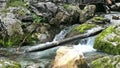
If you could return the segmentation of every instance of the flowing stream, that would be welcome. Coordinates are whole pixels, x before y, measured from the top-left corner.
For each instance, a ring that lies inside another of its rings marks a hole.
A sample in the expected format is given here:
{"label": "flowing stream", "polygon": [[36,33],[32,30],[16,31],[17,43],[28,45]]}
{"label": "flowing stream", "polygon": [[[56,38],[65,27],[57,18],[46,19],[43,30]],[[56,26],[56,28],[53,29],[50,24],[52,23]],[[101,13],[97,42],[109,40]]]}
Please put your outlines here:
{"label": "flowing stream", "polygon": [[[35,52],[27,53],[19,55],[11,55],[14,51],[15,53],[15,48],[6,49],[2,49],[8,51],[11,53],[9,56],[6,56],[0,55],[1,56],[0,59],[1,57],[5,58],[9,58],[13,60],[15,60],[21,63],[22,67],[23,68],[25,68],[26,64],[27,66],[32,65],[38,66],[34,64],[38,64],[41,68],[51,68],[51,66],[56,54],[56,51],[60,46],[57,47],[51,48],[43,51],[39,51]],[[93,59],[107,55],[107,54],[101,52],[97,52],[93,47],[94,41],[96,36],[92,36],[94,37],[90,37],[83,39],[81,39],[78,44],[73,45],[73,49],[79,50],[80,51],[84,53],[85,57],[89,63],[90,62],[93,60]],[[53,42],[59,41],[64,39],[67,34],[71,31],[71,27],[68,27],[64,29],[58,34],[57,34],[53,40]],[[115,22],[112,24],[115,24],[120,23],[120,22],[117,22],[117,20],[112,20],[112,15],[117,15],[115,14],[108,14],[104,16],[106,17],[104,18],[108,18],[112,21],[110,22]],[[26,47],[22,47],[21,50],[22,51],[28,48],[29,47],[31,46],[24,46]],[[91,32],[97,29],[95,28],[96,29],[89,30],[86,32]],[[47,44],[52,42],[46,42],[48,43],[44,43]],[[101,28],[100,26],[99,28]]]}
{"label": "flowing stream", "polygon": [[[9,58],[11,59],[12,57],[12,60],[15,60],[21,63],[22,67],[23,68],[25,68],[25,66],[30,66],[28,65],[32,66],[30,65],[34,66],[38,66],[36,64],[42,68],[51,68],[51,66],[56,54],[56,51],[60,46],[52,48],[42,51],[32,52],[23,54],[16,57],[13,57],[12,54]],[[96,51],[93,47],[95,36],[91,37],[90,37],[83,39],[80,40],[77,45],[73,45],[73,49],[75,49],[79,51],[84,53],[86,56],[87,59],[88,57],[88,61],[91,61],[90,55],[92,55],[91,57],[98,55],[98,54],[101,55],[101,53],[97,52],[96,54]],[[58,34],[57,34],[53,40],[53,42],[59,41],[64,39],[66,35],[70,32],[71,28],[72,27],[68,27],[64,29]],[[96,28],[94,28],[90,30],[86,31],[88,32],[91,32],[99,28],[102,28],[100,27]],[[30,46],[24,46],[26,47],[22,47],[21,50],[21,51],[28,48]],[[15,50],[14,48],[9,50],[10,52],[14,52]],[[44,43],[46,44],[53,43],[51,42],[46,42],[48,43]],[[39,45],[41,45],[40,43]]]}

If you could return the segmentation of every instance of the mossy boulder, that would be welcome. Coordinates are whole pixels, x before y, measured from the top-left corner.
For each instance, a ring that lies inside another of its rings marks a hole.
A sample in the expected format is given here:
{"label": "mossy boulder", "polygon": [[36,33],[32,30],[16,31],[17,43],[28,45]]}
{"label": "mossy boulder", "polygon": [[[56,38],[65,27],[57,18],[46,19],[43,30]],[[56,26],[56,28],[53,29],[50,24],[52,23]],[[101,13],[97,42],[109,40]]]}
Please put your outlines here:
{"label": "mossy boulder", "polygon": [[119,68],[120,66],[120,55],[116,55],[118,56],[108,56],[101,58],[98,59],[91,62],[91,68]]}
{"label": "mossy boulder", "polygon": [[18,63],[17,62],[6,59],[0,59],[0,68],[21,68],[21,65]]}
{"label": "mossy boulder", "polygon": [[100,51],[102,51],[112,54],[120,54],[120,25],[116,25],[118,26],[110,26],[99,34],[96,38],[95,40],[94,47],[96,49]]}
{"label": "mossy boulder", "polygon": [[67,37],[75,36],[76,35],[86,33],[87,31],[88,30],[93,28],[96,27],[96,24],[93,24],[86,23],[82,24],[73,26],[71,31],[69,32],[71,33],[68,33]]}

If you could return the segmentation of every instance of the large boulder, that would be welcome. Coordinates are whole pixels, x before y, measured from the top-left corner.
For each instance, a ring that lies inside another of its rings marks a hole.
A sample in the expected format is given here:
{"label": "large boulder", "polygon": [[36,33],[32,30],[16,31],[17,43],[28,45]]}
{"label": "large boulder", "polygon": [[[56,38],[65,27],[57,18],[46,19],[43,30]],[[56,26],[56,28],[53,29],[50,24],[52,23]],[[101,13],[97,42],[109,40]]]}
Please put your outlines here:
{"label": "large boulder", "polygon": [[62,47],[57,50],[57,55],[56,55],[54,63],[53,68],[87,68],[87,64],[82,52],[80,52],[71,48],[67,47]]}
{"label": "large boulder", "polygon": [[67,4],[63,4],[61,5],[62,9],[59,10],[62,10],[58,12],[55,16],[56,17],[54,17],[50,20],[50,24],[60,25],[61,24],[65,24],[69,25],[72,24],[79,23],[79,16],[81,11],[79,7],[80,6]]}
{"label": "large boulder", "polygon": [[14,14],[10,13],[8,13],[1,15],[1,19],[0,17],[1,23],[0,24],[4,27],[0,29],[7,32],[7,35],[11,36],[15,34],[19,34],[22,35],[23,33],[23,31],[21,25],[21,21],[20,21],[17,19],[16,19]]}
{"label": "large boulder", "polygon": [[46,23],[34,24],[34,23],[30,25],[26,28],[28,32],[30,32],[34,31],[34,34],[33,32],[32,36],[37,38],[41,44],[42,43],[53,41],[52,40],[53,38],[56,32],[55,33],[52,29],[51,31],[52,27],[48,24]]}
{"label": "large boulder", "polygon": [[48,21],[54,16],[55,16],[58,10],[58,9],[57,5],[51,2],[37,2],[33,3],[31,0],[31,5],[30,3],[32,11],[34,11],[37,15],[42,16],[48,19]]}
{"label": "large boulder", "polygon": [[119,68],[120,66],[120,55],[115,55],[117,56],[108,56],[101,58],[98,59],[91,62],[91,68]]}
{"label": "large boulder", "polygon": [[80,20],[79,18],[80,22],[84,23],[85,22],[89,19],[93,17],[95,13],[96,7],[95,5],[86,5],[84,9],[82,11],[80,15]]}
{"label": "large boulder", "polygon": [[0,59],[0,68],[21,68],[21,65],[18,63],[17,62],[5,59]]}
{"label": "large boulder", "polygon": [[102,51],[113,54],[120,54],[120,25],[115,25],[117,26],[110,26],[99,34],[96,38],[95,40],[94,47],[96,49],[100,51]]}

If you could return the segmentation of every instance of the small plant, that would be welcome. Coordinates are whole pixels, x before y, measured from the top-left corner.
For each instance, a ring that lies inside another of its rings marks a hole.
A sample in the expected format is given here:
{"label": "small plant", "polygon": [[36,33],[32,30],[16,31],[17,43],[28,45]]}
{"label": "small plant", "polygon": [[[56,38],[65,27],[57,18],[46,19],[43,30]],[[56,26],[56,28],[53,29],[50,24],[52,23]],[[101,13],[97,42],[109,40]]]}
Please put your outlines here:
{"label": "small plant", "polygon": [[47,22],[47,19],[45,17],[39,16],[34,13],[32,13],[32,15],[34,19],[34,21],[32,22],[39,24],[41,22]]}

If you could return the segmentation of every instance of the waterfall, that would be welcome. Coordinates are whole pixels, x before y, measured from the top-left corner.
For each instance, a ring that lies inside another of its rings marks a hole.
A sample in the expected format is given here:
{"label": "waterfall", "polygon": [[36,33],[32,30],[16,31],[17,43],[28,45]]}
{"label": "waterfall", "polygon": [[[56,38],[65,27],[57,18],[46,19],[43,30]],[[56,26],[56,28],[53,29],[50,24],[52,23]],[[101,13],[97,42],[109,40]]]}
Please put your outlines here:
{"label": "waterfall", "polygon": [[70,32],[72,28],[71,27],[67,27],[65,28],[58,34],[57,34],[53,40],[53,42],[62,40],[63,39],[64,39],[68,32],[69,33]]}

